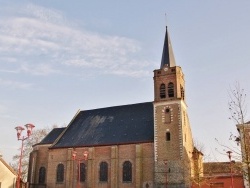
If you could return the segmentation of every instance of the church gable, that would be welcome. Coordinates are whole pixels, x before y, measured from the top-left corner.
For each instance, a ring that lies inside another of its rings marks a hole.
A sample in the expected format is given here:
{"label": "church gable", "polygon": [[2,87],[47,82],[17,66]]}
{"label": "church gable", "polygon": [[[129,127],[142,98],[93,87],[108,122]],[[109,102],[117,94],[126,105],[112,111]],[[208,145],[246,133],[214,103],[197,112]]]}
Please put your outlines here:
{"label": "church gable", "polygon": [[126,144],[137,143],[152,142],[154,141],[153,116],[153,106],[152,102],[146,102],[148,103],[143,103],[128,105],[112,107],[83,111],[77,114],[75,118],[68,126],[65,131],[60,137],[56,143],[51,148],[70,147],[112,145]]}

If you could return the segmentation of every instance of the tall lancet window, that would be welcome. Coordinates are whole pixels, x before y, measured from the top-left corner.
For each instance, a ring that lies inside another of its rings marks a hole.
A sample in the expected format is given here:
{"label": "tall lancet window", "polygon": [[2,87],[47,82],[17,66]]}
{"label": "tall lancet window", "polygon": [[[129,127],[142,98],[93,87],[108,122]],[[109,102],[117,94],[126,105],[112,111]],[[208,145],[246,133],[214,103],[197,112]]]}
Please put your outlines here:
{"label": "tall lancet window", "polygon": [[161,84],[160,87],[160,98],[166,98],[166,88],[165,84]]}
{"label": "tall lancet window", "polygon": [[62,164],[58,164],[57,169],[56,175],[56,179],[57,183],[60,183],[64,181],[64,165]]}
{"label": "tall lancet window", "polygon": [[108,180],[108,163],[106,162],[101,162],[100,165],[99,177],[99,181],[103,182],[107,182]]}
{"label": "tall lancet window", "polygon": [[129,161],[125,161],[123,164],[123,182],[132,182],[132,163]]}
{"label": "tall lancet window", "polygon": [[85,182],[86,178],[86,165],[84,163],[80,163],[80,182]]}
{"label": "tall lancet window", "polygon": [[45,183],[46,171],[45,167],[41,167],[39,170],[39,184],[44,184]]}
{"label": "tall lancet window", "polygon": [[168,85],[168,97],[174,97],[174,85],[171,81]]}

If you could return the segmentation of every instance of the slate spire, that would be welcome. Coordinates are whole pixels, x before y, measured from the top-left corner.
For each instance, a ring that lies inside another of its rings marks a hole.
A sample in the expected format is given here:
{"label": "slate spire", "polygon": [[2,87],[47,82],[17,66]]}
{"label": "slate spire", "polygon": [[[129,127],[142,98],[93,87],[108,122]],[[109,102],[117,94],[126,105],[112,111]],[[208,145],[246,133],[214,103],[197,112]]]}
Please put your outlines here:
{"label": "slate spire", "polygon": [[175,60],[172,47],[170,39],[168,32],[167,27],[166,28],[165,39],[163,49],[161,64],[161,69],[165,66],[167,65],[168,67],[172,67],[176,66],[175,61]]}

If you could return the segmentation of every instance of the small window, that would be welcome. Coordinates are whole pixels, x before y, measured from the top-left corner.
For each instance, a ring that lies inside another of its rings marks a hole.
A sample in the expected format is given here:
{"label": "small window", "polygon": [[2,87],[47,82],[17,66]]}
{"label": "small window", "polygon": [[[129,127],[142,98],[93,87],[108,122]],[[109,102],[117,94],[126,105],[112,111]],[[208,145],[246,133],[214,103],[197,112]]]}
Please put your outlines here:
{"label": "small window", "polygon": [[132,182],[132,163],[129,161],[125,161],[123,164],[123,182]]}
{"label": "small window", "polygon": [[165,123],[171,123],[171,110],[168,108],[166,108],[165,111]]}
{"label": "small window", "polygon": [[80,163],[80,182],[85,182],[86,178],[86,165],[84,163]]}
{"label": "small window", "polygon": [[64,181],[64,165],[62,164],[58,164],[57,169],[56,180],[59,184],[60,183]]}
{"label": "small window", "polygon": [[170,132],[166,132],[166,141],[170,141],[171,137]]}
{"label": "small window", "polygon": [[181,99],[185,100],[185,94],[184,89],[181,85]]}
{"label": "small window", "polygon": [[100,165],[99,177],[99,181],[103,182],[107,182],[108,180],[108,163],[106,162],[101,162]]}
{"label": "small window", "polygon": [[174,85],[171,81],[168,85],[168,97],[174,97]]}
{"label": "small window", "polygon": [[165,84],[161,84],[160,87],[160,98],[166,98],[166,88]]}
{"label": "small window", "polygon": [[45,167],[40,167],[39,172],[39,184],[44,184],[45,183],[46,171]]}

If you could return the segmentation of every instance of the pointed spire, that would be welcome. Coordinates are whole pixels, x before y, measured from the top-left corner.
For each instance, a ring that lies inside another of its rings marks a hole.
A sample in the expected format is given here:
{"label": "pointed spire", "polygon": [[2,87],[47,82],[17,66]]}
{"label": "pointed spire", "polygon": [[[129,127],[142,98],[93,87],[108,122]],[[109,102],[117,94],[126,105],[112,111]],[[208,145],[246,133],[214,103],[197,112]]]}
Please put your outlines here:
{"label": "pointed spire", "polygon": [[166,26],[166,31],[164,44],[163,49],[161,64],[161,69],[165,66],[167,65],[168,67],[172,67],[176,66],[175,61],[175,60],[172,47],[170,39],[167,28]]}

